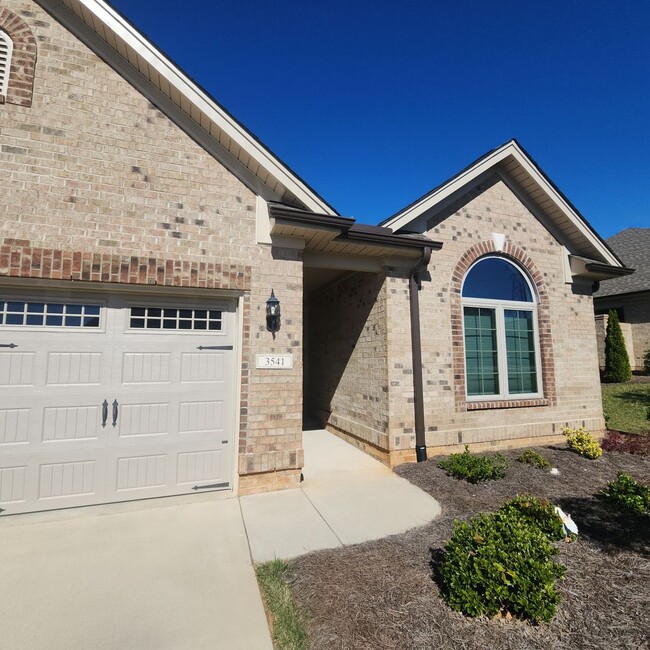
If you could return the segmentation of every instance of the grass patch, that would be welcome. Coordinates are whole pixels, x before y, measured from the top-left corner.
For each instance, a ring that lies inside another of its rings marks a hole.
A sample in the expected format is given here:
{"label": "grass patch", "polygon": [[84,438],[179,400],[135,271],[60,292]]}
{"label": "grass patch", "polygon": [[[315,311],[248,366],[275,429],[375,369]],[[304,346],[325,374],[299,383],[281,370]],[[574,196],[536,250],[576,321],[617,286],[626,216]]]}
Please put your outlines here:
{"label": "grass patch", "polygon": [[602,384],[603,407],[607,420],[608,428],[630,433],[645,434],[650,433],[650,420],[648,420],[648,410],[650,406],[650,383],[640,383],[629,382],[621,384]]}
{"label": "grass patch", "polygon": [[274,646],[278,650],[304,650],[307,646],[307,634],[304,620],[297,610],[289,584],[291,575],[291,569],[288,562],[279,559],[256,565],[256,573],[270,625]]}

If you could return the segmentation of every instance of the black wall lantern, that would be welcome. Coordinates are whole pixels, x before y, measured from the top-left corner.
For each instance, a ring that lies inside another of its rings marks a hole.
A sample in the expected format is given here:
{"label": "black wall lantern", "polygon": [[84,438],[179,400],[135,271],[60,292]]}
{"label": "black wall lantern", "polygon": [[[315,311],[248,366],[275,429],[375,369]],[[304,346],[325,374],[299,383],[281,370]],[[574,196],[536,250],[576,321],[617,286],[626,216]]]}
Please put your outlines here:
{"label": "black wall lantern", "polygon": [[276,297],[272,288],[271,294],[266,303],[266,314],[267,330],[273,333],[275,339],[275,334],[280,328],[280,317],[281,313],[280,308],[280,302]]}

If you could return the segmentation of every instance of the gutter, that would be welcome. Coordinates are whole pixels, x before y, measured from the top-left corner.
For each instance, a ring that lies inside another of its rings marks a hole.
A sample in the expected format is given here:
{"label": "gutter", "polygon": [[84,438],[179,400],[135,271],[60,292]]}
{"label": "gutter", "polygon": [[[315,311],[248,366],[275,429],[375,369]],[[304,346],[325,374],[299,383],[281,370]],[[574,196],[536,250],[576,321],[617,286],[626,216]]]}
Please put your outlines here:
{"label": "gutter", "polygon": [[411,330],[414,401],[415,430],[416,444],[416,462],[422,462],[427,460],[424,420],[424,408],[421,339],[421,335],[419,305],[420,275],[427,267],[431,257],[433,247],[427,246],[423,248],[422,256],[411,272],[409,278],[409,287]]}

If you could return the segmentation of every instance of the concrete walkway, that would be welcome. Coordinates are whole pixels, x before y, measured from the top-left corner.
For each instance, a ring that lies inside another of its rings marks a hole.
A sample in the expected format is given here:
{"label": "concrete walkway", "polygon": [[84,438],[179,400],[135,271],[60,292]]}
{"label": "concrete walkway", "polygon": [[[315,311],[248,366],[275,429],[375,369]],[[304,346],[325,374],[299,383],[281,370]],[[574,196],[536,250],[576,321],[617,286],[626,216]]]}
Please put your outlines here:
{"label": "concrete walkway", "polygon": [[327,431],[305,431],[303,438],[305,456],[304,481],[299,489],[241,497],[240,502],[253,559],[258,562],[278,558],[287,559],[315,550],[362,542],[403,532],[411,528],[428,523],[440,513],[440,507],[436,500],[421,490],[395,474],[384,465]]}
{"label": "concrete walkway", "polygon": [[186,496],[0,518],[0,647],[4,650],[107,650],[111,649],[166,650],[271,650],[272,644],[251,561],[293,557],[313,550],[338,547],[398,533],[428,522],[440,513],[438,502],[378,462],[326,431],[305,431],[305,480],[299,489],[238,498],[221,493]]}
{"label": "concrete walkway", "polygon": [[168,650],[197,649],[226,650],[272,650],[272,645],[251,561],[238,499],[207,494],[13,517],[0,520],[0,646],[5,650],[100,650],[109,649]]}

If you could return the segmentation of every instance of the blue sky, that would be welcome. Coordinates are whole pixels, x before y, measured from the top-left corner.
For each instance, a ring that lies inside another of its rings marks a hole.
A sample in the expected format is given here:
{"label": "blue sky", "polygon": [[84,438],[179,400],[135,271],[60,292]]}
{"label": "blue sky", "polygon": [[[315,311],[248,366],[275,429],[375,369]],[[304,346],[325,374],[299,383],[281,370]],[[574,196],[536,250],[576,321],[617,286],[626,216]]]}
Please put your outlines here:
{"label": "blue sky", "polygon": [[374,224],[405,206],[489,150],[515,137],[604,238],[628,227],[650,227],[650,4],[647,0],[542,2],[458,0],[452,2],[332,0],[328,2],[240,0],[227,2],[200,0],[111,0],[118,9],[342,214]]}

